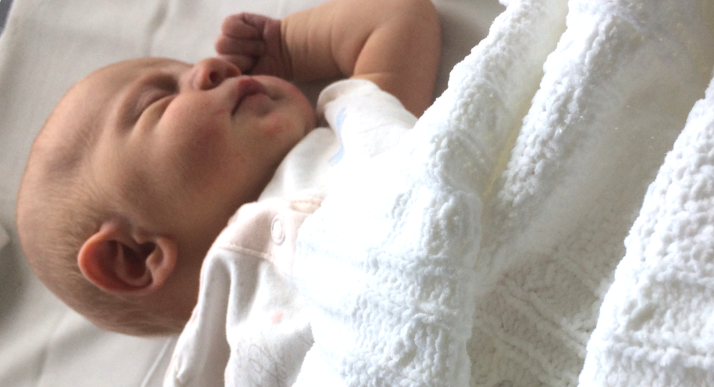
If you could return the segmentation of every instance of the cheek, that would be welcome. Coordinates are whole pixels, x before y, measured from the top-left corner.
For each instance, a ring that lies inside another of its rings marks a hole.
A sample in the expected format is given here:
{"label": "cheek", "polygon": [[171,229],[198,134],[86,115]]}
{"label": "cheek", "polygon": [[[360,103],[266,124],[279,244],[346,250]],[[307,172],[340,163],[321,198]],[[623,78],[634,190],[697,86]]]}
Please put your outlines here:
{"label": "cheek", "polygon": [[282,138],[282,140],[293,146],[303,138],[310,130],[314,129],[316,123],[315,112],[307,100],[293,99],[283,104],[280,109],[276,109],[277,113],[272,115],[266,126],[266,135],[274,139]]}
{"label": "cheek", "polygon": [[256,148],[265,148],[266,156],[270,154],[273,159],[278,158],[282,159],[305,135],[305,130],[295,118],[293,115],[273,115],[264,122],[262,131],[263,137],[260,141],[264,144],[256,144]]}
{"label": "cheek", "polygon": [[229,128],[229,112],[224,108],[218,107],[205,101],[177,100],[167,108],[161,121],[166,136],[180,142],[202,148],[219,145],[224,142],[227,137]]}
{"label": "cheek", "polygon": [[163,148],[164,159],[175,166],[188,179],[210,180],[212,174],[219,172],[229,151],[228,146],[228,136],[229,128],[223,114],[209,110],[211,105],[202,106],[198,105],[172,104],[164,113],[158,133]]}

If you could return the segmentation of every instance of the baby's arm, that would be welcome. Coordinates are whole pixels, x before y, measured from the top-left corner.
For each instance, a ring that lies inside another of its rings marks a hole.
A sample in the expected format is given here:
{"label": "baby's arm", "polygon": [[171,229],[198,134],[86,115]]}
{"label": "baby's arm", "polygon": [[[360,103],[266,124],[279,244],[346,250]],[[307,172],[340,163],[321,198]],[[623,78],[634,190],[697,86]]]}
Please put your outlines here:
{"label": "baby's arm", "polygon": [[254,74],[267,74],[300,81],[309,81],[344,76],[371,80],[384,90],[396,96],[413,113],[420,115],[431,103],[440,50],[440,21],[430,0],[331,0],[319,6],[289,15],[281,21],[250,14],[233,15],[224,21],[221,35],[216,44],[217,51],[238,65],[244,72]]}

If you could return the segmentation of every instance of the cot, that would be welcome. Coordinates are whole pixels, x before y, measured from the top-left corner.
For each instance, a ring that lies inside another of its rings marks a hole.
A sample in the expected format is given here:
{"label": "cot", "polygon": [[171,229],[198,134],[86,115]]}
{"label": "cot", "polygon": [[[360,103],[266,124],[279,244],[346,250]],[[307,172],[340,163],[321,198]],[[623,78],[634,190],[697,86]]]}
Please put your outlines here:
{"label": "cot", "polygon": [[[306,360],[303,383],[323,386],[328,372],[346,386],[629,386],[714,385],[714,168],[714,86],[710,85],[714,61],[714,2],[703,0],[522,0],[500,1],[434,0],[443,22],[444,46],[436,100],[397,149],[346,178],[302,228],[297,258],[334,271],[306,270],[295,274],[299,287],[315,306],[314,347]],[[242,10],[279,17],[318,2],[314,0],[288,1],[172,0],[132,1],[50,0],[15,0],[0,45],[0,249],[0,386],[149,386],[160,385],[177,338],[136,339],[99,331],[59,303],[33,278],[22,257],[13,223],[15,194],[32,138],[62,93],[80,77],[103,65],[135,56],[165,56],[192,62],[210,54],[222,17]],[[320,85],[303,86],[314,97]]]}

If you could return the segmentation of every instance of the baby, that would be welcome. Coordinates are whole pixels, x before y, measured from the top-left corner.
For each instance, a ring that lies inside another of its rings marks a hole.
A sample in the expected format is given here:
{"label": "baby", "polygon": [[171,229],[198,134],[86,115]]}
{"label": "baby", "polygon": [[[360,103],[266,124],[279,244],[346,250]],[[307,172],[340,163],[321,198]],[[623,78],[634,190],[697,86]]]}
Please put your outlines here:
{"label": "baby", "polygon": [[418,116],[431,102],[440,46],[438,17],[430,0],[334,0],[279,20],[246,13],[227,17],[215,46],[219,56],[192,65],[168,59],[149,58],[124,61],[96,71],[72,87],[56,106],[34,143],[18,195],[17,225],[25,255],[36,274],[60,299],[101,328],[136,335],[180,333],[197,301],[201,266],[208,249],[234,213],[244,204],[256,201],[287,154],[316,126],[316,112],[303,94],[290,81],[312,81],[342,77],[367,80],[398,98],[407,110]]}

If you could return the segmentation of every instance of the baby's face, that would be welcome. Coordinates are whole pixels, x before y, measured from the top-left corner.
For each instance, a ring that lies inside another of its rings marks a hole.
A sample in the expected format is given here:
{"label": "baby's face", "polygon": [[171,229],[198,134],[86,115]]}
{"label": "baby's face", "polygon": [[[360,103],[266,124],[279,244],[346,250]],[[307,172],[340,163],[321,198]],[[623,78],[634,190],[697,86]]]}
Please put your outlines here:
{"label": "baby's face", "polygon": [[198,243],[205,249],[229,217],[243,203],[255,200],[268,182],[282,159],[315,125],[315,114],[309,102],[295,86],[278,78],[263,76],[243,76],[237,67],[221,59],[209,58],[194,65],[163,59],[142,59],[123,62],[98,71],[77,85],[75,107],[85,104],[94,108],[72,110],[79,122],[93,122],[94,139],[89,160],[91,179],[110,192],[134,192],[140,196],[130,206],[138,206],[137,216],[170,228],[174,237],[184,243]]}

